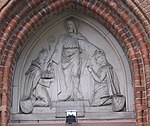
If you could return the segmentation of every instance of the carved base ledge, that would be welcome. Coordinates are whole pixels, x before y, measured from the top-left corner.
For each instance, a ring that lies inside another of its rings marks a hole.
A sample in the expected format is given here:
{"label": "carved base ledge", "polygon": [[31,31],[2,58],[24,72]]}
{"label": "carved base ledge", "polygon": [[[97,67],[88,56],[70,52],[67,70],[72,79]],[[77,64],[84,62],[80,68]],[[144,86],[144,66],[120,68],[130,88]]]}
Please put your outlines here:
{"label": "carved base ledge", "polygon": [[[71,125],[74,126],[136,126],[136,122],[132,120],[125,120],[123,121],[85,121],[87,122],[78,121],[78,123],[74,124]],[[53,123],[49,122],[41,122],[41,125],[40,123],[39,121],[38,126],[67,126],[69,125],[64,122],[56,122],[58,123],[52,122]],[[37,123],[34,122],[34,125],[33,122],[29,122],[31,123],[25,123],[19,124],[21,123],[16,123],[12,124],[14,123],[9,124],[9,126],[37,126]]]}

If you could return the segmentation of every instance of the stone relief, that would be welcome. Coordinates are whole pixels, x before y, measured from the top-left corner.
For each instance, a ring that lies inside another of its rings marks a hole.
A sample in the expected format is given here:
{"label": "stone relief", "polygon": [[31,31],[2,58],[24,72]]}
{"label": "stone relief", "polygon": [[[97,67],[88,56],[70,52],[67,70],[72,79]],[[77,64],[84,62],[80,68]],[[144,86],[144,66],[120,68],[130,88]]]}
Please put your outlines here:
{"label": "stone relief", "polygon": [[54,35],[50,35],[47,39],[48,46],[49,52],[51,49],[51,44],[56,42],[56,39]]}
{"label": "stone relief", "polygon": [[[92,65],[87,67],[90,73],[94,80],[94,94],[92,100],[90,104],[92,106],[98,106],[109,105],[113,103],[114,107],[113,108],[114,111],[120,111],[124,106],[125,101],[125,97],[122,96],[120,91],[119,82],[118,78],[112,66],[108,62],[105,55],[104,51],[100,50],[96,50],[93,57],[94,57],[95,61],[98,66],[98,70],[96,72],[93,68]],[[117,105],[119,106],[118,110],[114,109],[116,108],[118,108],[114,106]],[[119,96],[120,99],[117,99]],[[116,98],[116,100],[114,99],[115,98]],[[118,103],[120,104],[117,104]]]}
{"label": "stone relief", "polygon": [[[114,69],[112,65],[108,63],[104,51],[93,44],[83,35],[78,31],[79,27],[78,20],[72,17],[65,20],[65,27],[67,31],[66,33],[62,34],[57,38],[52,34],[47,40],[49,46],[48,48],[50,52],[51,48],[51,43],[55,43],[56,39],[57,42],[53,52],[50,57],[46,48],[41,49],[38,54],[38,57],[34,60],[32,62],[29,68],[25,74],[25,80],[24,87],[23,96],[20,101],[20,107],[22,112],[27,114],[32,112],[34,107],[49,107],[51,110],[53,106],[54,108],[53,102],[49,94],[48,89],[51,88],[52,84],[53,83],[57,84],[57,91],[56,91],[58,99],[56,102],[60,103],[54,106],[60,108],[65,104],[71,104],[78,103],[80,107],[81,111],[84,111],[84,101],[86,101],[83,95],[81,85],[81,79],[84,73],[88,74],[93,81],[94,86],[92,90],[91,99],[89,99],[89,107],[97,107],[111,105],[113,111],[117,112],[122,110],[125,106],[125,98],[122,94],[121,96],[119,81]],[[96,68],[92,63],[93,60],[97,64]]]}
{"label": "stone relief", "polygon": [[28,70],[26,71],[25,76],[25,80],[23,96],[20,101],[20,105],[22,112],[27,113],[28,113],[32,112],[33,108],[33,107],[38,106],[43,106],[43,107],[47,106],[51,107],[51,100],[49,96],[46,88],[49,88],[50,82],[51,84],[52,78],[51,73],[45,73],[46,67],[46,62],[45,62],[48,56],[48,52],[47,50],[43,48],[38,54],[38,57],[34,60],[32,62]]}

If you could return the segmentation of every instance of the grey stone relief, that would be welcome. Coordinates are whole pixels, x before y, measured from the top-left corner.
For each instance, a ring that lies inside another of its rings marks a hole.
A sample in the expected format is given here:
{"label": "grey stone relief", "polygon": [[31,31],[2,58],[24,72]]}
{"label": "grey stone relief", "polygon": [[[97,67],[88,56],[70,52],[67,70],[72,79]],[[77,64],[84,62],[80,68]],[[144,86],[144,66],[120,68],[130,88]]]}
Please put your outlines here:
{"label": "grey stone relief", "polygon": [[[113,111],[117,112],[123,110],[125,107],[125,96],[122,95],[120,91],[120,87],[118,78],[113,67],[107,60],[104,51],[93,44],[83,35],[78,31],[79,25],[78,20],[72,17],[65,20],[65,28],[67,29],[67,33],[60,35],[57,40],[53,34],[47,38],[48,46],[48,50],[44,48],[40,50],[36,59],[32,61],[32,62],[25,74],[25,80],[23,94],[20,100],[20,107],[22,112],[26,114],[32,113],[34,107],[49,107],[51,111],[52,107],[56,107],[56,114],[63,110],[67,109],[71,103],[73,109],[75,106],[81,111],[82,111],[81,115],[84,116],[84,106],[87,101],[84,97],[82,92],[81,81],[82,76],[86,73],[92,81],[94,86],[93,87],[90,100],[88,98],[89,106],[90,107],[111,106]],[[52,84],[54,82],[58,85],[56,92],[58,99],[54,104],[47,89],[51,88]],[[57,41],[55,48],[51,56],[48,56],[50,51],[52,50],[51,43],[55,43]],[[96,67],[92,64],[94,60]]]}
{"label": "grey stone relief", "polygon": [[20,105],[21,109],[24,113],[28,113],[32,112],[33,108],[33,107],[38,106],[44,107],[47,106],[51,107],[51,100],[46,89],[50,87],[50,84],[53,80],[53,75],[51,70],[48,71],[47,69],[46,62],[45,62],[48,56],[48,52],[47,50],[43,48],[38,54],[38,57],[34,60],[32,62],[28,70],[26,71],[25,76],[25,82],[24,87],[23,96],[20,101]]}

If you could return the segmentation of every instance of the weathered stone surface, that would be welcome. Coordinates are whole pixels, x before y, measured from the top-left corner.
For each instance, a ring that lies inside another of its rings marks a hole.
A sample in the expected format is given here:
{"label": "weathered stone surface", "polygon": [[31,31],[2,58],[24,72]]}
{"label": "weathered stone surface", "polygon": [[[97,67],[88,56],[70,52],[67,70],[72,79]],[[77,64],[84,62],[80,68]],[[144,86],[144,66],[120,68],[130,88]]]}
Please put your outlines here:
{"label": "weathered stone surface", "polygon": [[[66,114],[66,110],[77,110],[77,117],[85,119],[115,119],[132,118],[133,107],[133,97],[128,98],[133,94],[133,88],[131,84],[130,70],[126,59],[123,52],[117,42],[108,31],[101,26],[88,23],[86,23],[88,19],[89,22],[94,21],[87,18],[83,19],[71,16],[67,20],[63,20],[51,28],[51,23],[47,25],[48,30],[45,32],[41,30],[36,36],[38,38],[32,38],[22,54],[21,59],[19,59],[15,75],[13,89],[17,95],[17,97],[13,96],[13,120],[48,120],[48,118],[43,118],[47,115],[53,120],[59,120],[59,118],[65,118]],[[19,102],[28,100],[28,99],[32,101],[33,105],[33,110],[27,114],[22,114]],[[123,96],[124,99],[119,110],[114,110],[112,105],[118,105],[111,103],[119,101],[117,100],[113,100],[113,96]],[[25,89],[27,80],[30,80],[28,87],[32,87],[27,94]],[[71,27],[68,32],[64,24],[68,23],[68,27]],[[41,31],[42,36],[38,37]],[[43,49],[45,53],[41,53]],[[101,116],[102,112],[105,116]],[[112,111],[118,111],[115,113]],[[77,16],[81,16],[77,14]]]}

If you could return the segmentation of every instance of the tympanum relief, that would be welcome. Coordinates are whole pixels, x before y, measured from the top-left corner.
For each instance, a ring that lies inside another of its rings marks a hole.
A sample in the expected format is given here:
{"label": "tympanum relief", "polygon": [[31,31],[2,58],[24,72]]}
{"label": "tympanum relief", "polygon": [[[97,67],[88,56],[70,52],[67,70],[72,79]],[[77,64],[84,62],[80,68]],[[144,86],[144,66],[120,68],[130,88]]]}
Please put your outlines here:
{"label": "tympanum relief", "polygon": [[[63,108],[63,104],[69,105],[70,104],[74,104],[75,107],[79,105],[79,109],[83,111],[85,106],[96,108],[96,107],[107,106],[111,106],[112,111],[122,111],[125,107],[125,96],[121,93],[119,80],[114,68],[107,60],[104,49],[100,48],[87,39],[87,37],[80,33],[79,29],[80,25],[77,19],[72,17],[65,20],[64,32],[66,28],[66,34],[65,32],[57,37],[55,35],[51,35],[47,39],[48,44],[48,48],[43,48],[38,52],[38,56],[32,60],[31,64],[28,69],[25,73],[25,81],[23,85],[23,91],[20,100],[20,107],[22,112],[27,114],[32,112],[35,107],[48,107],[51,111],[55,106],[56,110],[58,106],[59,109]],[[87,89],[86,88],[86,82],[83,87],[82,83],[84,79],[88,79],[90,83],[90,97],[86,98],[83,94],[83,88]],[[55,84],[57,88],[52,95],[58,96],[56,97],[58,98],[53,101],[49,91]],[[52,49],[51,43],[56,43],[54,49]]]}

